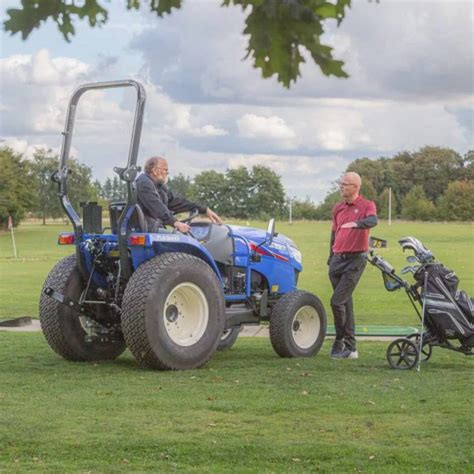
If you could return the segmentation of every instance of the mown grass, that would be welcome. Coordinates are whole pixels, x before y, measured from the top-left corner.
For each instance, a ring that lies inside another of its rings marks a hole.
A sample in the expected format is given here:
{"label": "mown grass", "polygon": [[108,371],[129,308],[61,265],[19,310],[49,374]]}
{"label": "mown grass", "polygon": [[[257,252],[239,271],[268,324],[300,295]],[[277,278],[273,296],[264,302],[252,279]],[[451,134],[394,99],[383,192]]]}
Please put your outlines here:
{"label": "mown grass", "polygon": [[[60,258],[73,252],[73,247],[56,245],[58,231],[69,230],[66,224],[43,225],[26,223],[20,226],[16,231],[16,238],[19,258],[16,262],[12,256],[10,234],[6,232],[0,233],[0,318],[15,316],[28,316],[37,317],[37,304],[43,281],[51,268]],[[397,242],[401,237],[409,235],[416,236],[424,242],[445,265],[455,270],[461,280],[461,287],[474,296],[474,226],[469,224],[418,223],[396,222],[390,227],[384,221],[373,231],[373,235],[389,240],[388,249],[381,249],[379,253],[385,257],[398,269],[406,265],[405,257]],[[327,275],[327,262],[330,222],[297,222],[292,224],[277,222],[277,231],[292,238],[302,251],[304,268],[299,286],[318,295],[328,310],[331,290]],[[355,305],[358,324],[414,325],[417,321],[414,312],[405,295],[401,292],[390,293],[384,290],[379,270],[369,266],[365,272],[355,294]],[[248,223],[257,227],[265,228],[267,223],[259,222]]]}
{"label": "mown grass", "polygon": [[[113,363],[70,363],[53,354],[40,333],[0,333],[0,472],[160,472],[451,472],[472,473],[474,428],[471,412],[473,359],[438,349],[420,373],[390,370],[385,360],[386,342],[360,342],[360,360],[333,361],[328,357],[329,341],[315,359],[278,359],[266,338],[240,338],[230,351],[216,354],[203,369],[184,372],[156,372],[139,369],[128,351]],[[57,233],[68,226],[23,224],[16,232],[19,261],[12,259],[9,233],[0,233],[0,317],[37,315],[37,302],[42,283],[53,264],[73,249],[56,245]],[[390,228],[383,222],[373,234],[389,240],[389,248],[381,251],[398,269],[404,264],[404,257],[395,241],[406,235],[415,235],[425,242],[446,265],[455,269],[462,281],[462,287],[473,295],[474,280],[472,246],[473,229],[471,225],[397,223]],[[330,295],[326,264],[329,223],[302,223],[278,224],[278,231],[294,239],[303,252],[305,269],[299,286],[319,294],[327,308]],[[403,294],[385,292],[378,271],[368,267],[355,295],[358,323],[414,324],[417,319]],[[265,223],[249,223],[261,227]]]}
{"label": "mown grass", "polygon": [[464,356],[439,349],[420,373],[389,370],[384,358],[386,343],[365,342],[360,345],[361,359],[353,361],[334,361],[327,356],[328,342],[317,357],[310,359],[279,359],[266,339],[241,337],[230,351],[216,354],[203,369],[183,372],[156,372],[139,369],[128,352],[112,363],[71,363],[61,359],[48,348],[40,334],[1,333],[0,356],[0,472],[46,471],[51,472],[335,472],[471,472],[474,464],[472,402],[472,361]]}

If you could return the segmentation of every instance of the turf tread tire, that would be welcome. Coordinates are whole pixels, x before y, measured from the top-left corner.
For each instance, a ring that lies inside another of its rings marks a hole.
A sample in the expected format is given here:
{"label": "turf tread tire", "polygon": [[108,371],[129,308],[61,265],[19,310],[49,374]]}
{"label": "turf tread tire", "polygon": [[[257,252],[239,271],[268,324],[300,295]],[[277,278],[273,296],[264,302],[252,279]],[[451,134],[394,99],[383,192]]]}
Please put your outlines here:
{"label": "turf tread tire", "polygon": [[240,326],[236,327],[228,328],[231,332],[231,334],[226,337],[221,339],[217,348],[218,351],[224,351],[229,349],[234,345],[237,340],[242,328],[243,327]]}
{"label": "turf tread tire", "polygon": [[[216,350],[224,328],[224,300],[220,283],[212,269],[202,259],[186,253],[178,252],[169,252],[153,258],[140,265],[129,280],[124,293],[122,308],[122,328],[127,346],[139,364],[145,367],[161,370],[177,370],[201,367],[207,362]],[[179,363],[165,361],[157,355],[149,338],[146,322],[146,311],[152,289],[157,282],[165,280],[167,272],[181,264],[188,267],[192,265],[199,266],[202,272],[210,272],[213,277],[216,292],[216,296],[219,300],[217,304],[221,307],[221,313],[218,317],[219,334],[207,356],[191,366],[184,367]]]}
{"label": "turf tread tire", "polygon": [[49,287],[63,294],[69,290],[79,291],[76,285],[81,283],[75,254],[62,259],[55,265],[46,278],[40,297],[39,310],[40,323],[43,334],[51,348],[64,359],[72,361],[88,361],[111,360],[119,356],[126,348],[123,338],[113,342],[101,343],[87,343],[83,342],[84,331],[81,325],[77,314],[62,304],[45,294],[44,290]]}
{"label": "turf tread tire", "polygon": [[[284,294],[273,307],[270,321],[270,340],[273,348],[280,357],[290,358],[295,357],[310,357],[316,355],[319,351],[324,341],[326,331],[327,319],[323,304],[318,297],[308,292],[298,290]],[[320,333],[315,343],[308,350],[303,350],[297,347],[292,336],[292,328],[291,324],[294,315],[300,306],[304,306],[300,302],[310,303],[317,311],[320,321]]]}

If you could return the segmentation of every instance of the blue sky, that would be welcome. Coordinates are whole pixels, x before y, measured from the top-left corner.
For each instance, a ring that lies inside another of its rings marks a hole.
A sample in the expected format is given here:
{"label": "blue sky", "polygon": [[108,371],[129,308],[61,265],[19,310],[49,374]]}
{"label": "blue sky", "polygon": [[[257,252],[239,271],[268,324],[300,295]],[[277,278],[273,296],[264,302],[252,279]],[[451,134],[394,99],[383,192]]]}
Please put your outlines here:
{"label": "blue sky", "polygon": [[[37,146],[59,149],[68,98],[76,86],[85,82],[132,78],[144,82],[147,92],[147,105],[140,157],[141,162],[149,156],[159,154],[168,158],[172,172],[193,176],[203,170],[262,164],[269,166],[281,176],[288,194],[320,201],[349,162],[358,157],[392,156],[399,151],[417,149],[425,145],[447,146],[463,154],[473,147],[473,3],[458,1],[383,1],[379,3],[356,0],[341,26],[330,25],[324,39],[335,48],[337,57],[344,59],[351,78],[344,80],[324,77],[310,61],[303,67],[303,78],[289,91],[272,79],[264,81],[244,58],[247,39],[242,34],[244,17],[239,7],[221,8],[219,0],[187,0],[182,9],[160,20],[146,11],[125,11],[125,1],[102,2],[109,10],[109,21],[103,28],[92,29],[80,21],[75,24],[77,35],[67,44],[53,24],[46,24],[23,42],[18,35],[11,37],[2,32],[0,67],[1,86],[0,107],[1,112],[0,135],[8,145],[29,156]],[[133,115],[133,92],[93,94],[81,100],[72,152],[91,167],[99,180],[112,175],[112,167],[126,162],[130,128]],[[0,0],[2,17],[6,8],[18,5],[17,0]]]}

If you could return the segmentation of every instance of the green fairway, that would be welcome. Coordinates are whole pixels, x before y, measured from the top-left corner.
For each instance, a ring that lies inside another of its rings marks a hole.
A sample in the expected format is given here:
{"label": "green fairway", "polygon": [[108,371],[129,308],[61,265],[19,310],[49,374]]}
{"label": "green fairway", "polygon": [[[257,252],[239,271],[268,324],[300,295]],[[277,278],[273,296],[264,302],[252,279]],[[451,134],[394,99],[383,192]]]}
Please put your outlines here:
{"label": "green fairway", "polygon": [[386,343],[360,343],[360,360],[333,361],[328,357],[329,343],[325,344],[320,355],[311,359],[279,359],[273,351],[268,340],[260,338],[241,338],[231,350],[216,354],[204,369],[181,372],[156,372],[139,369],[128,352],[112,363],[72,363],[61,359],[48,348],[40,334],[0,333],[0,367],[2,383],[0,389],[0,472],[24,472],[30,470],[61,472],[139,472],[143,471],[240,472],[471,472],[474,461],[472,446],[474,431],[471,406],[473,361],[462,355],[436,349],[430,362],[419,373],[390,370],[385,360]]}
{"label": "green fairway", "polygon": [[[60,258],[73,252],[73,247],[56,245],[58,232],[69,230],[68,225],[42,225],[25,223],[16,230],[16,235],[19,260],[15,261],[13,257],[10,234],[6,232],[0,233],[0,318],[23,316],[37,317],[37,306],[42,284],[48,272]],[[472,224],[419,223],[396,222],[390,227],[383,221],[373,230],[373,235],[389,240],[388,249],[380,249],[379,253],[388,259],[398,270],[406,264],[405,257],[397,242],[401,237],[412,235],[423,241],[446,266],[455,270],[461,280],[461,287],[474,296],[474,228]],[[314,293],[320,297],[328,311],[331,291],[327,275],[327,262],[330,222],[299,222],[292,224],[277,222],[277,231],[293,239],[302,251],[304,269],[300,279],[299,286]],[[384,289],[380,273],[376,268],[368,266],[355,293],[355,305],[358,324],[380,324],[410,326],[417,323],[417,318],[403,291],[390,293]],[[266,228],[266,222],[249,222],[253,226]],[[410,280],[411,276],[406,274],[406,279]]]}
{"label": "green fairway", "polygon": [[[240,338],[230,351],[216,353],[204,369],[182,372],[158,372],[139,369],[129,352],[108,363],[70,363],[55,355],[39,333],[0,333],[0,472],[48,471],[57,472],[327,472],[470,472],[474,461],[472,447],[474,424],[470,415],[473,359],[437,348],[420,373],[389,370],[385,357],[388,342],[360,342],[360,360],[330,360],[327,341],[318,356],[311,359],[280,359],[265,338]],[[43,280],[54,263],[74,248],[56,246],[57,233],[68,226],[23,224],[16,232],[19,261],[12,258],[9,233],[0,233],[0,318],[29,315],[37,318],[37,303]],[[406,261],[396,241],[407,234],[420,238],[441,261],[458,272],[463,288],[474,295],[472,225],[397,223],[390,227],[382,222],[373,234],[389,240],[389,247],[379,252],[399,269]],[[385,292],[379,271],[369,266],[356,292],[357,324],[416,326],[417,319],[403,292]],[[304,254],[304,268],[299,286],[319,295],[329,311],[330,288],[327,277],[327,261],[329,223],[297,223],[290,225],[281,222],[276,230],[294,239]],[[265,222],[249,224],[265,228]]]}

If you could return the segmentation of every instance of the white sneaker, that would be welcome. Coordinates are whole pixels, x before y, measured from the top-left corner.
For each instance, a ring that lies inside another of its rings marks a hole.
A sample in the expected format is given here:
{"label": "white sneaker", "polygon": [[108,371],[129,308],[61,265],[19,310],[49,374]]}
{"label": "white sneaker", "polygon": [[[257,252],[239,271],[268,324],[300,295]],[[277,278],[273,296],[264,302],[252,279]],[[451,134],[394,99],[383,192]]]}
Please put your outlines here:
{"label": "white sneaker", "polygon": [[353,351],[351,351],[351,350],[347,348],[339,352],[333,353],[331,353],[331,358],[336,359],[358,359],[358,354],[357,350]]}
{"label": "white sneaker", "polygon": [[350,351],[348,355],[347,354],[347,358],[352,359],[358,359],[358,354],[357,350],[353,351]]}

